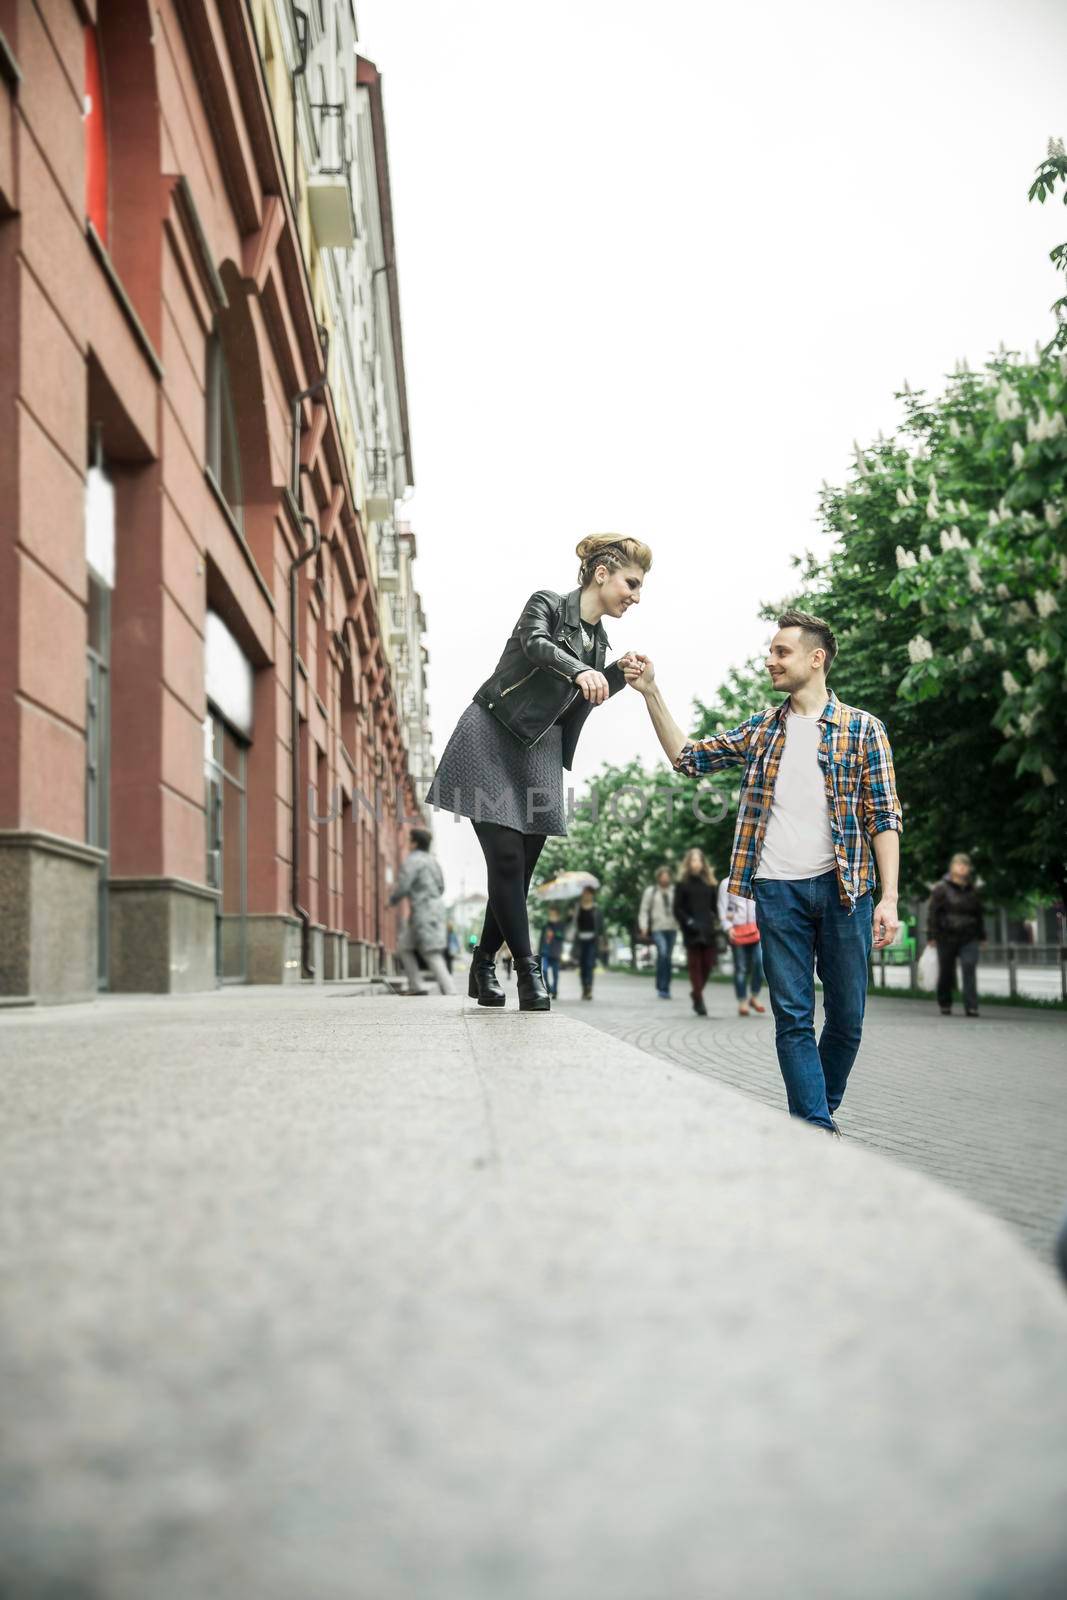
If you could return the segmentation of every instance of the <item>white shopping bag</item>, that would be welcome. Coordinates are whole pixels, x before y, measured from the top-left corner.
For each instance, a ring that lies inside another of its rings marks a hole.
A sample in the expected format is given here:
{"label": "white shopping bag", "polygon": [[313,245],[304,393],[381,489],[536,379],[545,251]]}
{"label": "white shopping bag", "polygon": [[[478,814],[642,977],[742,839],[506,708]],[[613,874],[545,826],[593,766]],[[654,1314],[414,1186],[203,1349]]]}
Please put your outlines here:
{"label": "white shopping bag", "polygon": [[933,991],[937,984],[939,963],[936,947],[927,945],[920,957],[917,966],[917,982],[919,988],[928,991]]}

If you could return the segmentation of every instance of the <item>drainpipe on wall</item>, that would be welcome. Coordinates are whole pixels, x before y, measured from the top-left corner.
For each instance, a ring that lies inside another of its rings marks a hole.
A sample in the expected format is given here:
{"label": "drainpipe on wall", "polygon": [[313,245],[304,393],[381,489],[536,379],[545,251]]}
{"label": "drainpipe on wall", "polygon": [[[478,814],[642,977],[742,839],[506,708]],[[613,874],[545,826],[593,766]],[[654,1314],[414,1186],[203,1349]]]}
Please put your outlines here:
{"label": "drainpipe on wall", "polygon": [[[290,680],[291,702],[291,905],[301,922],[301,963],[303,977],[314,978],[315,972],[310,953],[310,913],[299,901],[300,844],[300,770],[298,692],[298,569],[318,553],[321,542],[320,530],[314,519],[300,512],[300,522],[310,531],[311,541],[308,547],[291,562],[289,572]],[[293,399],[292,406],[292,453],[290,490],[295,505],[299,508],[301,408],[304,402],[322,392],[327,382],[325,375]]]}

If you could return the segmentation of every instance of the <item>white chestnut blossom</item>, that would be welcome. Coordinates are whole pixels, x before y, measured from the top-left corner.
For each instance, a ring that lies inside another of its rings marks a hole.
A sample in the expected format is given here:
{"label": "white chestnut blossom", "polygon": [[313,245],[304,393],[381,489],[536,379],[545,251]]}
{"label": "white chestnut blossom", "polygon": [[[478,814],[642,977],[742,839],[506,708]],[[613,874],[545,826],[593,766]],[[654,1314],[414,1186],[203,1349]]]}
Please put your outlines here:
{"label": "white chestnut blossom", "polygon": [[958,514],[964,518],[970,517],[970,509],[966,500],[961,498],[958,503]]}
{"label": "white chestnut blossom", "polygon": [[1050,591],[1039,590],[1035,592],[1034,601],[1039,617],[1046,619],[1059,609],[1058,602],[1054,594]]}
{"label": "white chestnut blossom", "polygon": [[918,558],[920,562],[927,562],[933,559],[932,553],[928,545],[924,543],[919,547]]}
{"label": "white chestnut blossom", "polygon": [[1002,582],[996,585],[995,593],[997,598],[1002,601],[1006,601],[1010,599],[1010,592],[1006,584]]}
{"label": "white chestnut blossom", "polygon": [[1058,528],[1062,520],[1062,510],[1057,506],[1051,503],[1045,503],[1044,508],[1045,521],[1050,528],[1054,530]]}
{"label": "white chestnut blossom", "polygon": [[969,633],[971,638],[976,641],[981,641],[985,639],[985,635],[981,623],[977,617],[972,617],[969,626]]}
{"label": "white chestnut blossom", "polygon": [[909,503],[903,489],[898,487],[896,491],[896,502],[899,507],[907,509]]}
{"label": "white chestnut blossom", "polygon": [[998,420],[1005,422],[1017,419],[1022,413],[1022,408],[1018,396],[1005,381],[1002,381],[997,393],[995,404],[995,410]]}
{"label": "white chestnut blossom", "polygon": [[971,645],[966,645],[960,653],[960,661],[963,663],[970,663],[973,659],[974,653]]}
{"label": "white chestnut blossom", "polygon": [[1018,719],[1019,730],[1024,737],[1029,737],[1035,720],[1036,713],[1020,712]]}
{"label": "white chestnut blossom", "polygon": [[991,638],[985,637],[982,642],[984,652],[991,654],[996,652],[996,644]]}
{"label": "white chestnut blossom", "polygon": [[1044,648],[1036,649],[1031,646],[1026,650],[1026,658],[1028,666],[1034,674],[1040,673],[1048,666],[1048,653]]}
{"label": "white chestnut blossom", "polygon": [[1041,770],[1041,775],[1042,781],[1045,786],[1054,786],[1057,780],[1055,774],[1047,764],[1043,764]]}
{"label": "white chestnut blossom", "polygon": [[1058,564],[1059,576],[1062,582],[1067,583],[1067,554],[1060,554]]}
{"label": "white chestnut blossom", "polygon": [[1002,674],[1002,685],[1005,693],[1010,696],[1014,696],[1021,693],[1021,687],[1010,670],[1005,670]]}
{"label": "white chestnut blossom", "polygon": [[999,519],[997,511],[994,509],[990,509],[988,516],[989,524],[990,527],[995,527],[999,525]]}
{"label": "white chestnut blossom", "polygon": [[968,569],[968,585],[972,592],[979,593],[983,591],[984,585],[979,572],[976,566],[970,566]]}
{"label": "white chestnut blossom", "polygon": [[1016,470],[1020,470],[1024,465],[1025,455],[1022,445],[1018,441],[1014,441],[1012,447],[1012,454],[1013,464]]}
{"label": "white chestnut blossom", "polygon": [[920,634],[910,640],[907,647],[909,658],[912,664],[917,664],[933,658],[933,648],[929,641]]}
{"label": "white chestnut blossom", "polygon": [[913,567],[917,565],[917,559],[914,553],[908,551],[898,544],[895,551],[896,562],[898,569],[903,570]]}

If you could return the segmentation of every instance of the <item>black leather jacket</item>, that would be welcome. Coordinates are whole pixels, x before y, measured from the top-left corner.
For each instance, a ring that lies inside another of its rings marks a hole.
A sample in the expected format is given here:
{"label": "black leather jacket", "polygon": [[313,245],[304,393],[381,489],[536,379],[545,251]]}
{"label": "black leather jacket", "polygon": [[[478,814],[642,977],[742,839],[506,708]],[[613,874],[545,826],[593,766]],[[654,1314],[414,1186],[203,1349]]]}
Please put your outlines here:
{"label": "black leather jacket", "polygon": [[[592,707],[573,681],[581,672],[591,669],[581,658],[580,588],[562,597],[551,590],[539,590],[530,596],[493,673],[474,694],[473,700],[487,708],[526,748],[535,745],[564,711],[562,765],[570,770],[581,728]],[[600,622],[595,627],[595,656],[592,669],[605,673],[612,696],[625,686],[625,678],[618,664],[604,668],[609,642]]]}

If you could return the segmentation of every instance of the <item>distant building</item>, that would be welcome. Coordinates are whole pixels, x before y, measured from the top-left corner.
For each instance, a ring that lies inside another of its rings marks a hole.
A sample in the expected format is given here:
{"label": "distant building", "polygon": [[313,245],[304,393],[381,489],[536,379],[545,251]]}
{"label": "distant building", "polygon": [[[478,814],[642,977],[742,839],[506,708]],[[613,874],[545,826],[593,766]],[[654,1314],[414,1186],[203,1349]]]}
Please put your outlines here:
{"label": "distant building", "polygon": [[370,972],[392,961],[398,918],[384,904],[432,761],[414,534],[394,517],[413,480],[381,77],[358,53],[350,0],[221,0],[207,9],[188,0],[108,0],[34,8],[0,0],[0,316],[0,379],[10,423],[0,444],[0,996],[38,1000],[75,999],[110,990],[188,992],[228,981],[276,983]]}

